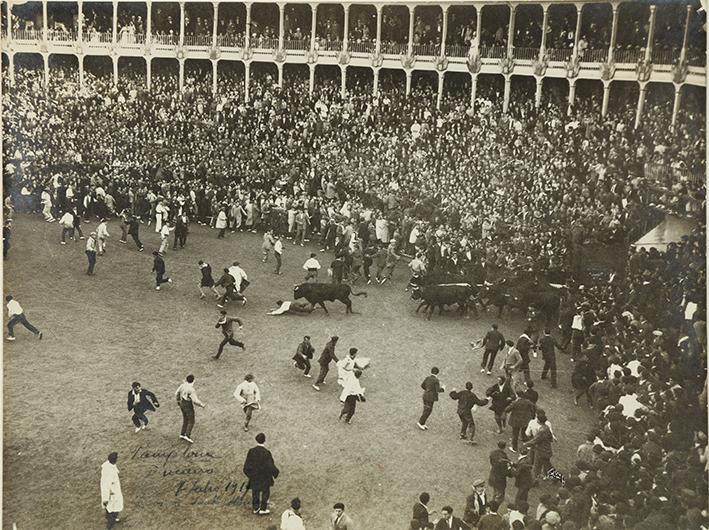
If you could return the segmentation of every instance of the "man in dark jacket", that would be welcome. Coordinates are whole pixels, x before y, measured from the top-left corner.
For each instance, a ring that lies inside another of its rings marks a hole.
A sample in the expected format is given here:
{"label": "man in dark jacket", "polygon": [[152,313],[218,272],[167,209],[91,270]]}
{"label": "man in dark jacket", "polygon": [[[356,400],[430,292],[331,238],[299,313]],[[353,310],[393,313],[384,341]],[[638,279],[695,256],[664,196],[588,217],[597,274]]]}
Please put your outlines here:
{"label": "man in dark jacket", "polygon": [[441,511],[442,516],[435,525],[435,530],[469,530],[469,526],[457,517],[453,517],[453,508],[449,506],[444,506]]}
{"label": "man in dark jacket", "polygon": [[506,408],[511,403],[514,398],[514,392],[510,384],[504,376],[498,376],[498,382],[487,389],[486,394],[492,400],[490,408],[494,413],[495,418],[498,428],[498,434],[501,434],[506,424]]}
{"label": "man in dark jacket", "polygon": [[430,515],[435,512],[430,511],[427,505],[430,500],[430,495],[426,492],[422,492],[419,497],[419,502],[414,505],[412,522],[413,524],[414,519],[417,523],[417,528],[427,530],[433,528],[433,524],[429,520]]}
{"label": "man in dark jacket", "polygon": [[139,238],[139,222],[137,217],[134,216],[130,218],[128,229],[128,233],[132,238],[136,244],[140,252],[144,251],[144,247],[142,243]]}
{"label": "man in dark jacket", "polygon": [[523,372],[525,381],[530,381],[530,368],[529,370],[530,358],[529,354],[534,344],[534,343],[527,333],[523,333],[518,339],[515,347],[519,352],[522,358],[522,363],[519,369]]}
{"label": "man in dark jacket", "polygon": [[305,335],[303,341],[298,346],[295,354],[292,359],[294,361],[293,366],[304,371],[303,375],[308,378],[312,377],[309,374],[311,367],[310,361],[314,355],[314,349],[310,341],[310,336]]}
{"label": "man in dark jacket", "polygon": [[498,448],[492,451],[489,456],[489,459],[491,467],[488,480],[488,484],[494,489],[494,500],[500,503],[504,502],[505,492],[507,484],[507,479],[510,463],[509,459],[505,451],[506,445],[506,441],[498,441]]}
{"label": "man in dark jacket", "polygon": [[316,382],[312,385],[315,390],[320,391],[320,385],[325,383],[325,377],[326,377],[329,371],[329,367],[331,360],[336,362],[339,360],[335,353],[335,347],[339,338],[338,336],[332,336],[330,341],[325,346],[318,361],[320,367],[320,371]]}
{"label": "man in dark jacket", "polygon": [[445,389],[444,385],[441,385],[438,378],[439,370],[437,367],[433,367],[429,376],[425,378],[420,387],[424,390],[423,397],[423,412],[417,424],[420,430],[428,430],[426,422],[432,411],[434,402],[438,401],[438,393],[442,393]]}
{"label": "man in dark jacket", "polygon": [[552,336],[549,329],[545,329],[543,337],[539,340],[539,345],[544,363],[541,379],[546,379],[548,373],[550,373],[550,379],[552,388],[557,388],[557,382],[556,355],[556,349],[563,351],[563,349]]}
{"label": "man in dark jacket", "polygon": [[222,328],[223,339],[219,346],[217,354],[213,358],[218,360],[222,353],[224,348],[228,344],[243,348],[242,351],[245,350],[245,346],[243,342],[238,341],[234,339],[234,334],[233,325],[235,321],[239,325],[240,330],[243,326],[242,320],[237,317],[231,317],[227,315],[227,311],[221,310],[219,319],[214,328]]}
{"label": "man in dark jacket", "polygon": [[471,444],[475,444],[474,439],[476,428],[472,412],[473,405],[484,406],[488,404],[489,399],[480,399],[472,391],[473,386],[471,382],[465,382],[466,389],[458,392],[454,388],[450,394],[451,398],[458,401],[458,407],[457,412],[461,422],[461,426],[460,439],[466,440],[468,429],[470,429],[470,439]]}
{"label": "man in dark jacket", "polygon": [[249,486],[252,491],[252,503],[253,513],[263,515],[269,514],[268,503],[270,492],[270,488],[274,483],[274,479],[278,477],[279,471],[275,464],[271,452],[265,448],[266,435],[260,432],[255,438],[258,445],[250,449],[247,454],[243,469],[244,474],[249,478]]}
{"label": "man in dark jacket", "polygon": [[482,342],[482,346],[484,349],[483,359],[481,365],[481,374],[487,370],[487,375],[491,375],[496,355],[505,347],[505,340],[503,335],[498,330],[498,324],[493,324],[491,330],[487,332]]}
{"label": "man in dark jacket", "polygon": [[127,406],[129,411],[133,411],[132,420],[135,426],[136,433],[143,429],[147,429],[148,419],[145,413],[147,410],[154,411],[159,407],[159,403],[155,395],[146,389],[142,389],[139,381],[132,383],[132,389],[128,394]]}
{"label": "man in dark jacket", "polygon": [[532,470],[532,464],[530,460],[528,450],[525,448],[521,448],[520,455],[518,462],[514,467],[515,483],[517,490],[514,503],[518,508],[520,504],[528,501],[528,494],[533,485],[534,481]]}
{"label": "man in dark jacket", "polygon": [[534,418],[536,409],[534,404],[526,398],[523,392],[517,393],[517,399],[507,406],[506,411],[509,415],[508,420],[509,424],[512,428],[512,451],[517,453],[520,433],[524,436],[524,432],[530,420]]}
{"label": "man in dark jacket", "polygon": [[188,215],[184,214],[176,218],[174,238],[173,250],[177,250],[177,246],[179,242],[180,248],[184,248],[187,239],[188,231],[189,220]]}
{"label": "man in dark jacket", "polygon": [[169,277],[164,279],[165,271],[166,273],[165,263],[163,259],[160,255],[158,251],[154,251],[153,254],[154,258],[154,262],[152,270],[156,275],[156,290],[161,290],[161,283],[172,283],[172,281]]}

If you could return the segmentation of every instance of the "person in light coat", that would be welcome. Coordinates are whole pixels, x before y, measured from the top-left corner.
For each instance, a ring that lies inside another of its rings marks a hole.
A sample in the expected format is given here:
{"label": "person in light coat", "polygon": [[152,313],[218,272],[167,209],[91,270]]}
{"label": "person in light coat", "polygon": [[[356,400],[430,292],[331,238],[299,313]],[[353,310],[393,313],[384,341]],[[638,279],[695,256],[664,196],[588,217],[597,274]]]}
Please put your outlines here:
{"label": "person in light coat", "polygon": [[168,219],[169,209],[162,200],[159,200],[155,208],[155,217],[156,221],[155,232],[160,233],[164,223]]}
{"label": "person in light coat", "polygon": [[215,228],[219,230],[217,238],[224,238],[228,223],[227,216],[226,212],[224,208],[220,208],[219,212],[216,219]]}
{"label": "person in light coat", "polygon": [[107,529],[111,529],[119,520],[118,515],[123,509],[123,499],[119,476],[119,471],[116,465],[119,453],[113,452],[108,455],[107,461],[101,465],[101,479],[100,483],[101,489],[101,498],[103,507],[106,513]]}
{"label": "person in light coat", "polygon": [[245,418],[244,431],[248,432],[248,427],[254,410],[260,410],[260,391],[254,380],[254,376],[251,374],[246,374],[245,380],[238,385],[234,392],[234,396],[240,404],[245,414]]}
{"label": "person in light coat", "polygon": [[105,254],[106,246],[106,241],[109,237],[109,233],[107,227],[106,219],[102,218],[97,228],[98,248],[98,254],[101,255]]}

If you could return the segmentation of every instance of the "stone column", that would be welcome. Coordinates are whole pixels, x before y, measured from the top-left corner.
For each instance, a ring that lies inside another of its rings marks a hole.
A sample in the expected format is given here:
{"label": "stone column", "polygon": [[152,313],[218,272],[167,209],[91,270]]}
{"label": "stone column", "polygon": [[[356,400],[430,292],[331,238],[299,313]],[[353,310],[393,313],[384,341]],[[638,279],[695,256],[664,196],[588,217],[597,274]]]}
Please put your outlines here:
{"label": "stone column", "polygon": [[[212,45],[215,49],[217,47],[218,33],[218,20],[219,6],[218,2],[213,2],[213,18]],[[216,94],[216,89],[214,91]]]}
{"label": "stone column", "polygon": [[[43,29],[43,40],[46,42],[48,38],[48,12],[47,14],[48,8],[48,0],[42,0],[42,7]],[[114,2],[114,11],[116,8],[117,4]]]}
{"label": "stone column", "polygon": [[146,29],[145,42],[147,47],[151,47],[152,37],[152,2],[147,2],[146,25]]}
{"label": "stone column", "polygon": [[542,4],[543,14],[542,31],[540,47],[539,57],[540,62],[546,52],[547,31],[549,14],[549,4]]}
{"label": "stone column", "polygon": [[[246,16],[245,29],[244,46],[245,50],[250,48],[250,37],[251,15],[251,3],[247,3],[245,7],[246,7]],[[248,80],[246,84],[248,88]]]}
{"label": "stone column", "polygon": [[515,18],[516,4],[510,4],[510,14],[508,32],[507,55],[508,57],[512,57],[514,45],[514,34]]}
{"label": "stone column", "polygon": [[217,79],[218,81],[218,60],[212,60],[212,93],[216,95],[218,88]]}
{"label": "stone column", "polygon": [[444,85],[445,72],[439,72],[438,75],[438,82],[437,105],[437,109],[440,110],[441,105],[442,101]]}
{"label": "stone column", "polygon": [[79,1],[78,4],[77,27],[77,42],[83,43],[83,2]]}
{"label": "stone column", "polygon": [[[45,87],[48,87],[49,81],[49,54],[47,53],[46,52],[43,56],[44,78]],[[114,69],[116,73],[116,79],[117,81],[117,63],[114,68]]]}
{"label": "stone column", "polygon": [[674,132],[676,123],[680,106],[681,98],[681,91],[683,84],[678,84],[680,85],[675,85],[675,91],[673,107],[672,116],[671,127]]}
{"label": "stone column", "polygon": [[282,88],[283,86],[283,80],[284,64],[280,62],[276,62],[278,77],[278,86]]}
{"label": "stone column", "polygon": [[609,104],[610,90],[612,81],[603,81],[604,89],[602,104],[601,115],[603,119],[607,116],[608,104]]}
{"label": "stone column", "polygon": [[574,37],[573,56],[576,56],[578,52],[578,46],[580,38],[580,34],[582,21],[582,14],[583,4],[575,4],[577,12],[577,17],[575,30]]}
{"label": "stone column", "polygon": [[650,62],[652,57],[653,43],[655,28],[656,11],[657,7],[656,5],[651,5],[650,7],[649,28],[646,47],[645,52],[645,62]]}
{"label": "stone column", "polygon": [[346,65],[342,65],[340,66],[341,74],[341,98],[344,100],[346,96],[346,77],[347,67]]}
{"label": "stone column", "polygon": [[376,37],[375,46],[375,55],[380,55],[381,49],[381,42],[382,20],[382,16],[383,6],[379,4],[376,5],[377,19]]}
{"label": "stone column", "polygon": [[693,7],[689,4],[687,7],[685,23],[682,46],[680,56],[680,63],[686,59],[687,48],[688,38],[688,32],[692,11]]}
{"label": "stone column", "polygon": [[406,70],[406,95],[407,99],[410,94],[411,90],[412,78],[412,70]]}
{"label": "stone column", "polygon": [[[311,4],[311,15],[312,13],[311,22],[311,39],[310,48],[311,54],[315,50],[316,36],[317,12],[317,4]],[[311,92],[312,94],[312,89]]]}
{"label": "stone column", "polygon": [[315,65],[313,64],[309,64],[309,94],[312,95],[314,91],[315,71]]}
{"label": "stone column", "polygon": [[119,58],[118,56],[114,56],[112,57],[113,75],[113,85],[117,87],[118,81],[118,73],[119,75],[118,66],[118,62]]}
{"label": "stone column", "polygon": [[146,57],[146,86],[148,91],[152,90],[151,89],[151,72],[152,58],[150,57]]}
{"label": "stone column", "polygon": [[184,87],[184,75],[185,59],[180,59],[179,61],[178,59],[179,67],[178,88],[178,89],[181,94]]}
{"label": "stone column", "polygon": [[471,97],[470,104],[471,102],[471,107],[474,107],[475,102],[476,98],[477,85],[478,75],[476,74],[471,74]]}
{"label": "stone column", "polygon": [[249,92],[250,84],[250,61],[245,63],[245,102],[249,103],[250,90]]}
{"label": "stone column", "polygon": [[475,51],[476,55],[479,53],[479,49],[482,27],[482,17],[484,5],[480,5],[476,11],[476,35],[474,41],[478,47]]}
{"label": "stone column", "polygon": [[645,100],[647,86],[647,82],[639,82],[640,88],[638,101],[635,120],[634,127],[636,130],[640,126]]}
{"label": "stone column", "polygon": [[415,10],[415,6],[409,5],[409,18],[408,51],[408,56],[413,56],[413,40],[414,32]]}
{"label": "stone column", "polygon": [[279,29],[278,46],[278,50],[283,50],[284,46],[284,36],[285,30],[284,26],[285,14],[285,4],[281,3],[282,4],[278,4],[279,10]]}
{"label": "stone column", "polygon": [[185,21],[185,2],[180,2],[180,24],[179,43],[180,48],[184,45]]}
{"label": "stone column", "polygon": [[608,58],[609,63],[613,61],[614,54],[614,50],[616,45],[617,32],[619,11],[619,3],[612,3],[612,27],[609,47]]}
{"label": "stone column", "polygon": [[441,42],[440,57],[444,57],[446,54],[446,43],[448,27],[448,5],[442,5],[442,12],[443,20],[442,29]]}
{"label": "stone column", "polygon": [[373,68],[373,96],[374,98],[377,94],[378,90],[379,74],[379,68]]}
{"label": "stone column", "polygon": [[83,91],[84,85],[84,59],[83,55],[81,55],[77,54],[78,63],[79,83],[79,89]]}
{"label": "stone column", "polygon": [[535,108],[539,108],[541,104],[542,93],[543,83],[543,77],[536,77],[536,81],[535,102]]}
{"label": "stone column", "polygon": [[14,57],[14,52],[7,52],[8,56],[8,72],[10,84],[11,88],[15,86],[15,80]]}
{"label": "stone column", "polygon": [[343,32],[342,51],[347,51],[348,47],[348,40],[349,18],[349,13],[350,5],[345,3],[343,7],[344,11],[344,27]]}
{"label": "stone column", "polygon": [[511,75],[505,75],[505,81],[503,101],[503,113],[507,113],[509,109],[510,96],[511,90]]}
{"label": "stone column", "polygon": [[576,85],[576,79],[569,79],[569,97],[568,102],[567,115],[571,115],[573,106],[575,101]]}

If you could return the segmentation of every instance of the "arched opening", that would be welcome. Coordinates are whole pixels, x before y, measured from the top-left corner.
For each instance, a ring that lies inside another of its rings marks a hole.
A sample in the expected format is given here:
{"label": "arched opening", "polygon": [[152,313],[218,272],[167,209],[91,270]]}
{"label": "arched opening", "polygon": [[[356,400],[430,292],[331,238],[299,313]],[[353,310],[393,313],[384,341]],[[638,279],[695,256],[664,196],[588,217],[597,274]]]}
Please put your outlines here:
{"label": "arched opening", "polygon": [[244,88],[245,70],[244,63],[237,61],[220,60],[218,63],[217,80],[218,93],[224,97],[232,99],[236,101],[243,101],[244,95]]}
{"label": "arched opening", "polygon": [[352,5],[350,8],[348,38],[348,47],[352,52],[365,53],[372,53],[375,49],[377,18],[376,9],[370,5]]}
{"label": "arched opening", "polygon": [[347,74],[346,83],[348,94],[358,96],[365,94],[371,94],[373,89],[373,72],[371,68],[365,67],[355,67],[351,66],[347,68]]}
{"label": "arched opening", "polygon": [[381,54],[394,54],[398,55],[407,53],[408,31],[410,13],[408,8],[404,6],[384,6],[382,12],[382,17]]}
{"label": "arched opening", "polygon": [[321,4],[318,7],[318,13],[316,29],[316,36],[318,44],[318,49],[325,52],[330,51],[338,52],[341,50],[344,22],[344,9],[341,5]]}
{"label": "arched opening", "polygon": [[179,41],[180,23],[180,8],[178,3],[174,2],[155,2],[151,4],[152,8],[151,27],[151,38],[154,43],[172,46],[176,45]]}
{"label": "arched opening", "polygon": [[75,55],[55,54],[49,54],[49,68],[50,84],[53,86],[59,86],[63,83],[69,85],[74,85],[74,89],[78,90],[79,75],[78,70],[78,60]]}
{"label": "arched opening", "polygon": [[177,91],[179,83],[179,63],[177,59],[165,58],[153,58],[151,65],[151,86],[154,91],[169,94]]}
{"label": "arched opening", "polygon": [[284,48],[291,50],[308,50],[310,47],[310,36],[312,20],[312,10],[310,6],[301,4],[295,5],[288,4],[285,8],[284,21]]}
{"label": "arched opening", "polygon": [[251,12],[251,47],[275,50],[278,48],[279,28],[279,10],[276,4],[257,3],[252,5]]}
{"label": "arched opening", "polygon": [[242,3],[230,3],[220,3],[218,13],[217,36],[217,45],[224,47],[242,47],[244,44],[244,40],[246,20],[246,6]]}
{"label": "arched opening", "polygon": [[133,88],[133,87],[142,89],[147,87],[147,66],[144,58],[140,57],[120,57],[118,60],[118,86],[120,89]]}
{"label": "arched opening", "polygon": [[90,45],[95,44],[108,43],[112,42],[112,26],[113,10],[111,2],[92,2],[83,4],[82,10],[83,14],[83,40]]}
{"label": "arched opening", "polygon": [[[139,45],[145,43],[145,39],[147,15],[147,4],[140,2],[119,2],[117,11],[118,15],[117,31],[118,30],[117,42],[123,45]],[[151,19],[151,26],[155,19]]]}
{"label": "arched opening", "polygon": [[480,44],[482,57],[500,58],[505,56],[508,42],[508,33],[510,14],[510,8],[505,5],[486,5],[482,10],[482,23]]}

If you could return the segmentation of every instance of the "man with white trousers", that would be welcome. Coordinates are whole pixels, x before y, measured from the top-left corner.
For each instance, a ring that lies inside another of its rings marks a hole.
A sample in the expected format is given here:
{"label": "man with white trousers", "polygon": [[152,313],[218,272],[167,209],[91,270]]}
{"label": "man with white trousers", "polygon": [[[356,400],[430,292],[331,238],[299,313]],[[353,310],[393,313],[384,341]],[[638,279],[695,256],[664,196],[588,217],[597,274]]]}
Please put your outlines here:
{"label": "man with white trousers", "polygon": [[113,452],[108,455],[107,461],[101,465],[101,497],[103,507],[106,513],[107,529],[111,529],[119,520],[118,515],[123,509],[123,499],[119,476],[119,471],[116,465],[119,453]]}

